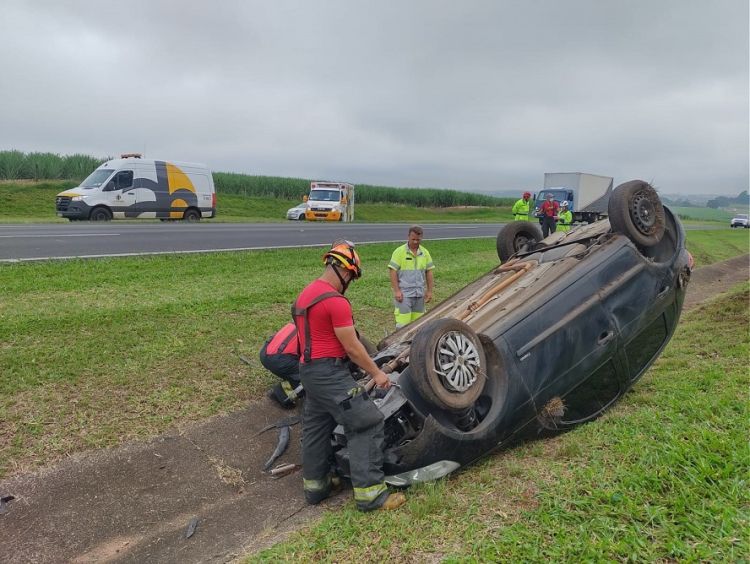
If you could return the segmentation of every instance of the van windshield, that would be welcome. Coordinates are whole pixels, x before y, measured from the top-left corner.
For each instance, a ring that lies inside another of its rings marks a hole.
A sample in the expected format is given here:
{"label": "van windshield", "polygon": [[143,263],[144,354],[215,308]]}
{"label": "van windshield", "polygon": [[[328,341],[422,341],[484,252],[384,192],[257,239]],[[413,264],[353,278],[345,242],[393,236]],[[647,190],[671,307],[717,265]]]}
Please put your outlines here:
{"label": "van windshield", "polygon": [[323,201],[338,202],[340,199],[339,190],[312,190],[310,193],[309,200],[318,201]]}
{"label": "van windshield", "polygon": [[80,185],[81,188],[88,189],[98,188],[100,186],[111,176],[114,171],[105,169],[99,169],[101,170],[96,170],[87,177]]}

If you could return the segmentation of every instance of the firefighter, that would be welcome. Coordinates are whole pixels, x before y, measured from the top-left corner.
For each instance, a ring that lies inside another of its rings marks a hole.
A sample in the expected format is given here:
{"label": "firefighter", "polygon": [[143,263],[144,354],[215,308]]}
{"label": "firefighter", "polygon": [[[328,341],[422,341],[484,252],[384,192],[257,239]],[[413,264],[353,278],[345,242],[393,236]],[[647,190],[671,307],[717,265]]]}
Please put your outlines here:
{"label": "firefighter", "polygon": [[259,355],[261,364],[274,375],[283,380],[271,388],[267,395],[286,409],[295,407],[298,398],[303,396],[304,392],[299,379],[299,357],[296,326],[292,323],[288,323],[266,341],[260,350]]}
{"label": "firefighter", "polygon": [[388,389],[391,385],[387,375],[374,363],[357,337],[353,322],[351,305],[344,295],[350,283],[361,277],[361,263],[352,243],[338,240],[324,256],[325,269],[322,275],[303,289],[292,307],[300,353],[300,378],[306,391],[303,421],[303,482],[306,501],[315,505],[330,495],[332,488],[331,460],[332,456],[331,434],[338,423],[343,426],[349,452],[350,475],[357,509],[367,511],[381,508],[394,509],[403,504],[407,498],[401,493],[388,492],[383,473],[384,418],[367,393],[352,377],[346,358],[370,374],[378,387]]}
{"label": "firefighter", "polygon": [[527,192],[524,192],[521,199],[517,200],[513,206],[512,209],[514,220],[524,220],[524,221],[529,219],[530,201],[531,193]]}
{"label": "firefighter", "polygon": [[433,271],[434,267],[429,251],[421,245],[423,230],[420,226],[414,225],[409,228],[407,243],[395,249],[388,265],[391,285],[394,297],[394,309],[396,328],[398,329],[421,317],[425,312],[425,304],[430,302],[432,298],[434,283]]}
{"label": "firefighter", "polygon": [[572,222],[572,214],[569,210],[569,201],[563,201],[560,206],[560,210],[558,214],[558,218],[557,227],[558,230],[566,232],[570,230]]}

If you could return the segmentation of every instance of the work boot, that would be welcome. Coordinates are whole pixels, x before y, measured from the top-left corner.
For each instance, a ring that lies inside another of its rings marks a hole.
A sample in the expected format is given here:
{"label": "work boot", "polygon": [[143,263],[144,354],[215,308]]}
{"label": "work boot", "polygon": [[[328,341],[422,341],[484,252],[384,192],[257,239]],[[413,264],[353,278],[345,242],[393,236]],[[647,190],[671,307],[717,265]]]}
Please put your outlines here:
{"label": "work boot", "polygon": [[277,402],[282,408],[287,409],[293,409],[296,405],[296,401],[289,396],[284,388],[281,384],[276,384],[267,392],[267,396],[271,399]]}
{"label": "work boot", "polygon": [[384,502],[379,508],[385,510],[392,510],[396,509],[402,505],[406,502],[406,497],[404,493],[400,492],[391,492],[388,496]]}

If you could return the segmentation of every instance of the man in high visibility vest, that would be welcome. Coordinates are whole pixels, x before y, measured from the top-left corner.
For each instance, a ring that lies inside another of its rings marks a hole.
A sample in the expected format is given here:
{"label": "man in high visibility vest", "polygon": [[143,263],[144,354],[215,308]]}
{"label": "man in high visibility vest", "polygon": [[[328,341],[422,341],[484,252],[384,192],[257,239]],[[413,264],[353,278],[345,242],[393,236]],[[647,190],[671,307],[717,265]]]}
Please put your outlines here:
{"label": "man in high visibility vest", "polygon": [[558,216],[557,229],[566,232],[570,230],[572,222],[572,214],[569,210],[569,202],[564,200],[561,204],[560,209]]}
{"label": "man in high visibility vest", "polygon": [[529,219],[530,204],[530,200],[531,194],[528,192],[524,192],[521,199],[517,200],[513,206],[512,211],[514,220],[523,220],[525,221]]}
{"label": "man in high visibility vest", "polygon": [[429,251],[421,245],[424,230],[419,226],[410,226],[406,244],[395,249],[388,265],[392,290],[394,297],[396,329],[398,329],[421,317],[425,312],[425,304],[432,300],[434,282],[433,273],[434,266]]}
{"label": "man in high visibility vest", "polygon": [[343,296],[350,283],[362,276],[361,261],[351,242],[338,240],[324,256],[325,269],[322,275],[304,288],[292,306],[292,314],[296,327],[300,353],[300,377],[306,391],[303,421],[303,485],[306,502],[316,504],[331,495],[333,487],[330,461],[332,454],[331,435],[337,425],[342,425],[347,442],[351,480],[357,508],[363,511],[378,509],[395,509],[407,501],[403,493],[389,491],[384,479],[383,466],[384,450],[384,416],[368,395],[367,391],[353,379],[347,361],[353,362],[369,374],[379,388],[388,389],[391,385],[389,378],[374,362],[357,336],[354,326],[351,303]]}
{"label": "man in high visibility vest", "polygon": [[296,326],[292,323],[288,323],[266,341],[259,352],[260,361],[263,366],[282,381],[271,388],[268,393],[268,397],[274,400],[285,408],[292,408],[297,404],[297,399],[303,396],[304,392],[299,379],[299,356]]}

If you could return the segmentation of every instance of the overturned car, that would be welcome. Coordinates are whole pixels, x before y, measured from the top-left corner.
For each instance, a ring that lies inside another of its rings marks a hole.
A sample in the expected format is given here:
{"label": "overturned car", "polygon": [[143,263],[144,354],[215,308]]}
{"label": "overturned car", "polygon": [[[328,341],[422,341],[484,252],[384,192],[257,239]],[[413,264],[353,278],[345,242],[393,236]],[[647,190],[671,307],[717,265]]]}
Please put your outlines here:
{"label": "overturned car", "polygon": [[[692,266],[680,220],[662,205],[654,188],[644,181],[631,181],[616,187],[609,200],[609,218],[553,234],[543,240],[537,224],[522,221],[508,224],[498,233],[497,248],[502,264],[453,295],[417,321],[381,340],[373,357],[396,385],[375,401],[385,418],[385,480],[395,486],[436,479],[488,453],[521,440],[561,431],[598,417],[632,387],[668,343],[678,322]],[[338,472],[348,476],[348,454],[344,432],[339,426],[332,436]]]}

